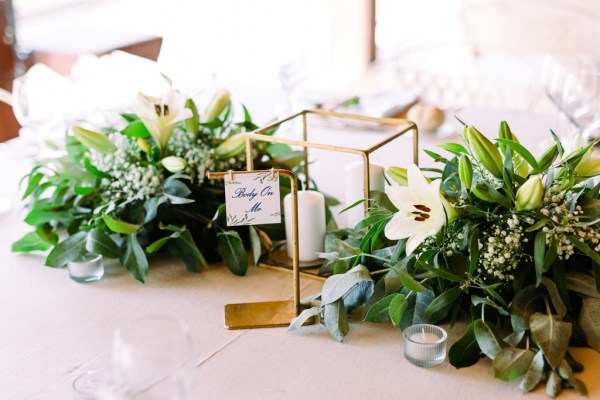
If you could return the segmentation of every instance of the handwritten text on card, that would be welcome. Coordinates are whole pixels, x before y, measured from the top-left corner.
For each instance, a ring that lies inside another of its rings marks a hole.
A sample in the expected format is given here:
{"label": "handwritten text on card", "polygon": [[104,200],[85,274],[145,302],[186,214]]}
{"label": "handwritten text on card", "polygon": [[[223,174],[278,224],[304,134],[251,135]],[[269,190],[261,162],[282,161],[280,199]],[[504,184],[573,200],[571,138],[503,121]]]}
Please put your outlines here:
{"label": "handwritten text on card", "polygon": [[269,224],[281,222],[281,217],[279,187],[279,173],[270,171],[268,172],[260,172],[248,174],[232,174],[232,180],[227,175],[225,178],[225,189],[227,216],[227,226]]}

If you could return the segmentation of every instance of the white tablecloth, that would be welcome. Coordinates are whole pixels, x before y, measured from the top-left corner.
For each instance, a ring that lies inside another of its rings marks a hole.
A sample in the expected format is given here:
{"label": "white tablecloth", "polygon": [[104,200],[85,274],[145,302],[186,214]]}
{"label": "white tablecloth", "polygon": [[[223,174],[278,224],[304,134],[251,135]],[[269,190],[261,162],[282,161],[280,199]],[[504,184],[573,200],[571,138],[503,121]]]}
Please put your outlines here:
{"label": "white tablecloth", "polygon": [[[233,276],[225,267],[218,265],[198,274],[188,273],[181,262],[166,258],[153,260],[146,285],[135,281],[120,266],[108,265],[105,277],[99,282],[82,284],[70,281],[66,270],[44,267],[44,255],[11,254],[10,245],[30,229],[22,221],[25,214],[18,201],[17,182],[29,166],[28,161],[3,152],[0,156],[0,194],[8,194],[14,202],[11,211],[0,218],[0,399],[70,399],[72,380],[92,366],[104,361],[109,354],[113,329],[134,317],[146,314],[168,314],[184,319],[190,326],[195,346],[196,372],[200,399],[437,399],[444,398],[509,399],[520,398],[517,382],[507,383],[494,379],[490,361],[484,358],[474,367],[457,370],[446,362],[437,368],[427,369],[412,366],[403,356],[400,330],[387,324],[375,324],[352,320],[350,333],[344,343],[333,342],[322,325],[314,325],[289,334],[285,328],[229,331],[224,328],[223,306],[230,303],[292,299],[292,275],[250,266],[246,277]],[[535,146],[552,122],[552,118],[488,112],[464,112],[460,118],[495,136],[500,118],[507,119],[525,146]],[[587,384],[591,398],[600,398],[600,355],[589,349],[573,349],[574,356],[586,366],[585,372],[576,375]],[[302,297],[320,291],[321,282],[302,278]],[[424,137],[421,144],[427,147],[446,140]],[[449,329],[452,340],[461,335],[462,325]],[[544,389],[540,389],[524,398],[545,398]],[[577,398],[573,391],[565,391],[562,399]]]}

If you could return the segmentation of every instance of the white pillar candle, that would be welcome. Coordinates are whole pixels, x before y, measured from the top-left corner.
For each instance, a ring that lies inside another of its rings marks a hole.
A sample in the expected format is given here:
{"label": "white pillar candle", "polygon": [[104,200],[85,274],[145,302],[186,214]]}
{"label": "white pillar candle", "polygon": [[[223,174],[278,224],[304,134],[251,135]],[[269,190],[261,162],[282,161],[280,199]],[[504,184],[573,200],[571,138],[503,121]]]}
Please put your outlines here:
{"label": "white pillar candle", "polygon": [[[345,171],[345,208],[360,200],[364,198],[364,165],[363,161],[346,164]],[[373,162],[369,162],[369,167],[370,190],[384,191],[385,187],[384,171],[384,167],[380,164]],[[346,227],[352,228],[364,218],[364,205],[360,204],[344,212],[342,215],[346,214]]]}
{"label": "white pillar candle", "polygon": [[[299,256],[299,261],[312,261],[318,259],[317,252],[324,252],[324,241],[326,230],[325,205],[325,199],[323,194],[315,191],[298,191],[298,234]],[[292,195],[289,194],[284,197],[284,208],[288,256],[293,259],[293,225],[292,202]]]}

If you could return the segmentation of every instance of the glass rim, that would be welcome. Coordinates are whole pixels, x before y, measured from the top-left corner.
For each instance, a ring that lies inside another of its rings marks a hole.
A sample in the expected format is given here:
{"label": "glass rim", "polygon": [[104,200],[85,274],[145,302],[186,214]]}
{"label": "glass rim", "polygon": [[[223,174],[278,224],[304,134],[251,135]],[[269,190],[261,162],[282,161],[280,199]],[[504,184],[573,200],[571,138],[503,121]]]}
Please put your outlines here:
{"label": "glass rim", "polygon": [[[153,321],[167,322],[178,328],[179,330],[180,337],[191,337],[191,331],[189,326],[186,321],[181,318],[164,314],[149,314],[136,317],[115,328],[114,333],[114,338],[127,343],[131,341],[125,333],[127,329],[143,323],[147,323]],[[166,339],[160,342],[149,344],[150,345],[156,345],[165,344],[174,340],[172,339],[162,338]]]}
{"label": "glass rim", "polygon": [[[411,343],[422,346],[426,346],[437,345],[443,343],[447,340],[448,335],[446,330],[436,325],[430,324],[416,324],[408,327],[402,332],[405,340]],[[411,335],[413,335],[421,332],[421,328],[425,328],[426,327],[432,329],[436,331],[442,335],[435,341],[427,343],[420,342],[415,340],[411,339]]]}

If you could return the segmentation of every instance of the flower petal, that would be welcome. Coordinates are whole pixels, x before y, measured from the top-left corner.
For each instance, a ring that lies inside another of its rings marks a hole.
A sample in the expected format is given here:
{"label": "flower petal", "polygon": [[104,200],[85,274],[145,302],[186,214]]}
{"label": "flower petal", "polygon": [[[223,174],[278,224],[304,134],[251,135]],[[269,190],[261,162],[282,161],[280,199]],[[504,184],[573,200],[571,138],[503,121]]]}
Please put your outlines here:
{"label": "flower petal", "polygon": [[396,208],[405,213],[410,212],[413,208],[413,202],[411,193],[408,187],[394,186],[386,186],[385,191],[389,198]]}
{"label": "flower petal", "polygon": [[421,233],[421,234],[414,235],[409,238],[406,245],[406,252],[407,256],[408,256],[414,252],[414,251],[430,234],[425,233]]}

